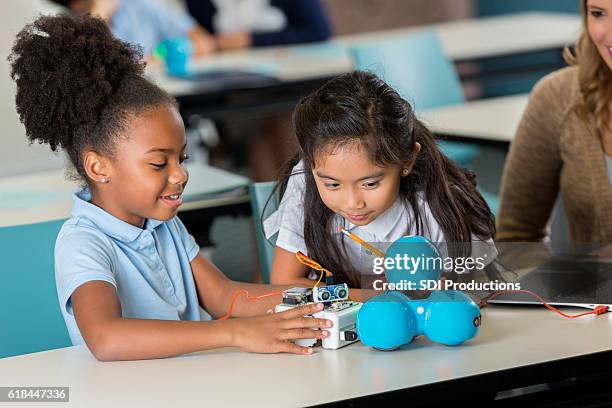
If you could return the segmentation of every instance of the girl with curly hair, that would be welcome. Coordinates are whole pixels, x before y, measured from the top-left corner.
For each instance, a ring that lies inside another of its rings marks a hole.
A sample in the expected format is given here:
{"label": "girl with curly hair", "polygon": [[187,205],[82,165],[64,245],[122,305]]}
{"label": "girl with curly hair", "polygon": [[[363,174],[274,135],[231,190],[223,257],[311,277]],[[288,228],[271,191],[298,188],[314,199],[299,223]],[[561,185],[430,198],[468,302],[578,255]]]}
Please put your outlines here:
{"label": "girl with curly hair", "polygon": [[158,358],[218,347],[236,346],[248,351],[308,354],[312,351],[287,340],[325,337],[329,332],[315,329],[332,326],[330,321],[303,317],[322,308],[311,305],[276,314],[265,313],[281,301],[279,293],[248,304],[243,301],[236,303],[232,315],[235,319],[210,321],[226,315],[234,294],[246,290],[256,297],[284,288],[232,282],[199,253],[199,248],[177,216],[188,174],[183,162],[186,158],[185,130],[174,99],[143,76],[144,65],[137,49],[114,38],[103,20],[85,16],[42,16],[19,32],[10,57],[11,75],[17,84],[16,105],[30,142],[47,143],[53,151],[60,149],[66,153],[84,187],[73,196],[74,205],[71,216],[64,224],[56,240],[55,255],[55,274],[60,305],[73,344],[86,344],[97,359],[104,360],[123,360]]}

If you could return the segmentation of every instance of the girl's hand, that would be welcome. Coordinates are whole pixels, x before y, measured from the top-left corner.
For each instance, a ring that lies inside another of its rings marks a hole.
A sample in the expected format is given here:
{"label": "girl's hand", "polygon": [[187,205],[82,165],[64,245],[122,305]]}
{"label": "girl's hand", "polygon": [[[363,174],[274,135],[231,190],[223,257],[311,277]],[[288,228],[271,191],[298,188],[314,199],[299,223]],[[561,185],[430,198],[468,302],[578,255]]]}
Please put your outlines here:
{"label": "girl's hand", "polygon": [[245,351],[264,353],[273,353],[284,352],[298,354],[312,354],[312,348],[299,346],[290,341],[298,339],[320,339],[328,336],[330,332],[323,330],[315,330],[315,328],[328,328],[332,326],[332,321],[325,319],[321,319],[304,316],[320,312],[324,306],[320,303],[316,303],[297,307],[283,312],[254,317],[237,319],[233,321],[235,325],[234,329],[233,344]]}

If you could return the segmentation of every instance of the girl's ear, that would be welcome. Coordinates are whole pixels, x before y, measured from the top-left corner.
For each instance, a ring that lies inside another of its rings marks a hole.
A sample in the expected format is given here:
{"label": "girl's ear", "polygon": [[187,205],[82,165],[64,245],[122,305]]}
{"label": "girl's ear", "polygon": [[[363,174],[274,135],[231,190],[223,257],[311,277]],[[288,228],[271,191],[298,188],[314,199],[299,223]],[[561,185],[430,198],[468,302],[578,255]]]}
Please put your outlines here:
{"label": "girl's ear", "polygon": [[401,176],[405,177],[409,175],[420,151],[421,147],[420,143],[416,142],[415,143],[413,155],[413,156],[410,161],[402,170],[401,172]]}
{"label": "girl's ear", "polygon": [[100,183],[107,184],[110,180],[110,164],[108,159],[102,155],[94,151],[87,151],[84,156],[83,161],[84,169],[89,179],[96,183]]}

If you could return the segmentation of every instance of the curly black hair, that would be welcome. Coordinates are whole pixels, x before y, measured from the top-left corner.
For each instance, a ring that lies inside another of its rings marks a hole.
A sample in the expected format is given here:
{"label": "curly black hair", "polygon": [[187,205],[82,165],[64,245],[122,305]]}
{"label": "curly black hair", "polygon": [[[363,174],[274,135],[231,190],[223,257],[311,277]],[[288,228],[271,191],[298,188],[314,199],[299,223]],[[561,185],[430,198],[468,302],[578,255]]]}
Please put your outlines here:
{"label": "curly black hair", "polygon": [[176,106],[175,99],[144,77],[144,66],[141,49],[114,38],[105,22],[89,15],[72,16],[58,15],[54,16],[40,16],[32,23],[25,26],[18,34],[8,59],[11,65],[11,77],[17,84],[16,105],[21,122],[25,125],[27,139],[31,142],[48,143],[54,152],[60,147],[67,153],[79,176],[87,182],[87,178],[82,161],[82,153],[86,148],[111,156],[114,152],[115,142],[127,125],[128,117],[165,104]]}

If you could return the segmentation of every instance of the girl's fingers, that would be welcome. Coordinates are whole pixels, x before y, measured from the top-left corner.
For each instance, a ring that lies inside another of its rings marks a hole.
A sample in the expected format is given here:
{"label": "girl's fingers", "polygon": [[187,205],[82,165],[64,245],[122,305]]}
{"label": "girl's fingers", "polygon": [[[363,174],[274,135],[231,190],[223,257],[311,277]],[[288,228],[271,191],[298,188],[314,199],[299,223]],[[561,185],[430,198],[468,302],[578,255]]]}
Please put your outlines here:
{"label": "girl's fingers", "polygon": [[285,319],[290,319],[319,312],[323,310],[323,303],[313,303],[305,305],[296,307],[280,313],[278,315],[283,317]]}
{"label": "girl's fingers", "polygon": [[322,330],[315,330],[303,328],[296,328],[294,329],[284,330],[280,332],[279,337],[280,340],[285,340],[308,339],[316,339],[325,338],[329,336],[329,332]]}
{"label": "girl's fingers", "polygon": [[332,326],[332,321],[325,319],[316,318],[310,317],[302,317],[304,316],[291,319],[285,320],[282,326],[287,329],[302,328],[309,328],[314,327],[319,328],[328,328]]}
{"label": "girl's fingers", "polygon": [[278,352],[283,352],[295,354],[300,354],[305,355],[312,354],[313,352],[312,348],[308,347],[299,346],[291,342],[281,342],[279,347]]}

